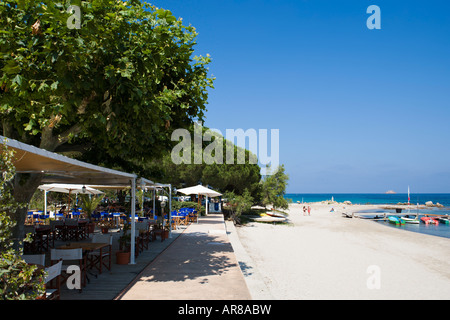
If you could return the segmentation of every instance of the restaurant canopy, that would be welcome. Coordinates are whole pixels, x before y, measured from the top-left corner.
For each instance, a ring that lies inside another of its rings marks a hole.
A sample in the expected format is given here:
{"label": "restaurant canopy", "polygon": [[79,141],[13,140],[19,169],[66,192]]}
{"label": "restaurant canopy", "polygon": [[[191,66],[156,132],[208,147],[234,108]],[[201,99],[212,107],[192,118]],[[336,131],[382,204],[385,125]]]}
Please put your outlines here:
{"label": "restaurant canopy", "polygon": [[[29,145],[15,140],[4,137],[0,135],[0,143],[8,145],[8,149],[13,150],[15,153],[13,162],[17,173],[44,173],[43,183],[62,183],[90,185],[105,185],[119,187],[131,187],[131,216],[132,214],[131,234],[135,233],[135,195],[137,175],[110,169],[94,165],[70,158]],[[131,236],[131,259],[130,264],[135,264],[135,238]],[[151,180],[145,180],[149,185]]]}
{"label": "restaurant canopy", "polygon": [[46,191],[50,191],[63,193],[76,194],[80,193],[83,194],[100,194],[104,192],[85,185],[83,184],[59,184],[55,183],[53,184],[49,184],[39,185],[38,189]]}
{"label": "restaurant canopy", "polygon": [[176,190],[187,195],[191,195],[195,194],[199,196],[202,195],[206,196],[206,201],[205,210],[206,216],[208,213],[208,197],[215,197],[222,196],[222,194],[211,189],[201,185],[196,185],[198,186],[194,186],[180,189]]}

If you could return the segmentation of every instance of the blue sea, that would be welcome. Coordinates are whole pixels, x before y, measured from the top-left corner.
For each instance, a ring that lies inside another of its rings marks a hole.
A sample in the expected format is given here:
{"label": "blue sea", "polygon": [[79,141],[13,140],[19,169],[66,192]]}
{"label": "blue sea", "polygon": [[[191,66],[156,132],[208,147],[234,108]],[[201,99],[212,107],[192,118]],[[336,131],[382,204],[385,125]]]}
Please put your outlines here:
{"label": "blue sea", "polygon": [[[286,194],[285,198],[292,199],[293,203],[297,203],[297,201],[304,202],[318,202],[334,199],[334,201],[340,202],[349,201],[353,204],[387,204],[408,203],[408,195],[406,194],[353,194],[348,193],[344,194],[340,193],[334,194]],[[424,204],[428,201],[432,201],[434,204],[439,203],[450,209],[450,194],[439,193],[433,194],[431,193],[415,194],[410,193],[410,204]]]}
{"label": "blue sea", "polygon": [[[302,202],[319,202],[333,199],[338,202],[350,201],[353,204],[387,204],[408,203],[408,194],[338,194],[286,194],[285,198],[291,199],[293,203]],[[439,203],[443,205],[443,208],[412,209],[410,210],[409,215],[415,215],[418,213],[420,217],[426,214],[445,214],[450,215],[450,194],[436,193],[437,194],[427,193],[421,194],[410,194],[410,203],[423,205],[428,201],[432,201],[434,204]],[[438,225],[425,225],[424,223],[416,224],[407,224],[400,226],[396,226],[388,222],[379,221],[373,223],[383,223],[388,227],[401,228],[409,231],[423,233],[435,236],[450,238],[450,226],[442,223]],[[371,210],[369,211],[360,211],[359,215],[369,218],[371,218],[380,213],[387,212],[396,215],[395,210]],[[408,210],[403,210],[402,215],[408,214]]]}

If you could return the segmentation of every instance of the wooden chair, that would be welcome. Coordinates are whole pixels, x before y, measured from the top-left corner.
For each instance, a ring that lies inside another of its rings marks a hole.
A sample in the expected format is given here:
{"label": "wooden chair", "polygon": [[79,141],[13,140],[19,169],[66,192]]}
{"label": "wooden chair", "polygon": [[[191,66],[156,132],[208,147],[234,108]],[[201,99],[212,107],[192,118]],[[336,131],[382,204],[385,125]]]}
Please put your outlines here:
{"label": "wooden chair", "polygon": [[38,253],[38,239],[36,235],[35,225],[25,225],[24,228],[24,234],[27,235],[27,234],[31,234],[31,242],[25,242],[24,240],[24,252],[27,253]]}
{"label": "wooden chair", "polygon": [[41,225],[36,227],[35,234],[36,244],[37,248],[37,252],[47,252],[50,248],[51,247],[50,242],[52,235],[51,227],[48,225]]}
{"label": "wooden chair", "polygon": [[68,271],[68,267],[75,264],[79,266],[80,270],[80,286],[79,291],[81,292],[83,287],[86,285],[86,260],[84,256],[83,257],[83,252],[81,248],[74,249],[51,249],[51,264],[57,263],[60,259],[68,264],[62,263],[62,270],[61,275],[62,279],[62,283],[65,283],[70,275],[71,275]]}
{"label": "wooden chair", "polygon": [[146,251],[148,249],[148,245],[151,240],[150,227],[150,225],[148,221],[142,221],[144,222],[139,222],[135,224],[135,228],[139,231],[140,243],[141,247],[141,251],[143,251],[145,247]]}
{"label": "wooden chair", "polygon": [[79,227],[77,219],[71,219],[69,218],[65,220],[65,222],[66,236],[68,240],[72,240],[77,241],[81,240],[81,236]]}
{"label": "wooden chair", "polygon": [[83,240],[88,238],[88,220],[84,219],[80,219],[79,221],[78,219],[78,236],[80,240]]}
{"label": "wooden chair", "polygon": [[[140,235],[140,233],[138,229],[135,229],[135,256],[136,258],[139,254],[139,253],[143,251],[143,239]],[[131,234],[131,230],[126,230],[126,234]]]}
{"label": "wooden chair", "polygon": [[[62,267],[62,260],[60,260],[57,263],[45,269],[45,270],[48,274],[45,279],[45,289],[46,287],[45,298],[47,300],[59,300],[60,298],[60,279]],[[54,285],[51,283],[55,282],[55,284]]]}
{"label": "wooden chair", "polygon": [[50,223],[52,238],[52,247],[54,247],[54,241],[57,240],[65,240],[64,229],[64,221],[60,220],[51,220]]}
{"label": "wooden chair", "polygon": [[98,251],[89,252],[87,256],[88,264],[90,268],[96,268],[101,275],[103,266],[107,268],[110,272],[111,268],[112,250],[112,246],[113,236],[109,234],[94,234],[92,239],[92,243],[108,243],[108,247],[102,248]]}

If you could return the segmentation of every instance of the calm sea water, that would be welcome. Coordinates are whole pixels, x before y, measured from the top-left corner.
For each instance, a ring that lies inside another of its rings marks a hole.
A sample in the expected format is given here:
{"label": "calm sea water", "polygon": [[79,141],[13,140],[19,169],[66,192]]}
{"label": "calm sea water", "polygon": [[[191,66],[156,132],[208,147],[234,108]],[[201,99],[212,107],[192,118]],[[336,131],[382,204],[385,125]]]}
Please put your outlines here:
{"label": "calm sea water", "polygon": [[[389,204],[406,203],[408,200],[408,194],[287,194],[285,198],[292,199],[293,203],[302,202],[319,202],[333,199],[338,202],[350,201],[353,204]],[[428,201],[432,201],[434,204],[439,203],[445,206],[444,208],[410,209],[409,214],[412,215],[419,214],[419,218],[425,214],[433,213],[436,214],[446,214],[450,215],[450,194],[410,194],[410,204],[424,204]],[[399,228],[410,231],[432,235],[441,237],[450,238],[450,226],[442,223],[438,225],[425,225],[424,223],[416,224],[407,224],[400,226],[396,226],[388,222],[379,221],[375,222],[383,224],[388,227]],[[396,214],[395,210],[368,210],[359,212],[360,215],[371,218],[378,214],[386,212],[392,214]],[[409,211],[403,210],[402,214],[406,215]]]}
{"label": "calm sea water", "polygon": [[[404,203],[408,202],[408,195],[406,194],[341,194],[287,194],[285,198],[290,198],[295,204],[297,201],[304,202],[317,202],[334,199],[335,201],[340,202],[349,201],[353,204],[391,204]],[[432,201],[434,204],[439,203],[447,207],[450,207],[450,194],[431,194],[410,194],[410,203],[415,204],[424,204],[428,201]]]}

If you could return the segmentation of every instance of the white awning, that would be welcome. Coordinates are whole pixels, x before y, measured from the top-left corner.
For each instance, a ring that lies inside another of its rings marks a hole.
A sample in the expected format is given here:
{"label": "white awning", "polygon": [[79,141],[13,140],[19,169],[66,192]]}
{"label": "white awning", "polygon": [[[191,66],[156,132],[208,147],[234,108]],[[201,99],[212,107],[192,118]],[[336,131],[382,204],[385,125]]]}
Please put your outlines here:
{"label": "white awning", "polygon": [[[134,234],[135,228],[135,195],[137,175],[110,169],[76,160],[23,143],[16,140],[7,138],[6,143],[9,149],[15,151],[14,160],[14,164],[17,173],[45,173],[43,183],[60,183],[92,185],[99,185],[119,187],[131,187],[132,192],[131,207],[132,222],[131,227],[132,234]],[[135,264],[135,238],[131,236],[131,247],[130,264]],[[5,144],[5,137],[0,135],[0,143]]]}
{"label": "white awning", "polygon": [[[51,152],[11,139],[7,138],[6,146],[15,151],[14,165],[17,173],[45,173],[43,183],[67,183],[72,184],[130,186],[131,179],[136,179],[137,175],[110,169],[69,158],[59,154]],[[3,144],[5,137],[0,135],[0,143]]]}

